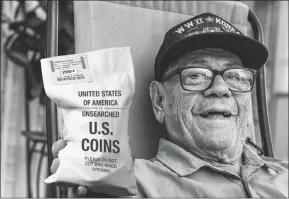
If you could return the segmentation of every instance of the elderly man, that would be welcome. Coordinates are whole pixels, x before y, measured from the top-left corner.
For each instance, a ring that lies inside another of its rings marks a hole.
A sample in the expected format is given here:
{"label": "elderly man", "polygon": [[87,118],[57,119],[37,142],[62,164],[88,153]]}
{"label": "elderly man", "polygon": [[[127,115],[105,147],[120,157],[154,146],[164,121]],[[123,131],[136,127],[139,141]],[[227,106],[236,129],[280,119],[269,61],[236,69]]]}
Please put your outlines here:
{"label": "elderly man", "polygon": [[[170,29],[166,34],[155,61],[155,79],[150,86],[150,95],[156,120],[165,125],[170,138],[169,140],[161,139],[156,157],[151,160],[134,160],[134,170],[138,188],[139,196],[146,197],[288,197],[288,163],[277,159],[265,157],[259,157],[245,141],[247,135],[251,101],[250,97],[257,72],[267,60],[268,55],[266,47],[260,43],[244,35],[236,28],[221,18],[210,13],[204,13],[186,21]],[[60,140],[53,145],[53,153],[56,158],[50,168],[54,173],[60,164],[56,154],[65,146],[64,140]],[[69,189],[69,196],[88,196],[87,189],[81,185],[73,189]]]}

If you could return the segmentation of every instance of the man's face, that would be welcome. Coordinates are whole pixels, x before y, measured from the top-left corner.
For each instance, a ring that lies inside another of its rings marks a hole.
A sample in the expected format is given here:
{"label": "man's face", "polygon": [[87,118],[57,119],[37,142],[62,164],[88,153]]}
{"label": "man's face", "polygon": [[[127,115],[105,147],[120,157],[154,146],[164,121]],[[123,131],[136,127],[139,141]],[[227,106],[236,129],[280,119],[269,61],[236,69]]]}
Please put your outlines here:
{"label": "man's face", "polygon": [[[235,160],[241,155],[245,134],[251,106],[250,92],[245,93],[241,93],[230,91],[221,75],[217,75],[212,85],[207,90],[195,92],[191,91],[187,91],[182,88],[178,73],[164,82],[164,121],[169,134],[172,141],[182,146],[186,149],[204,158],[220,162],[230,163]],[[204,67],[215,70],[222,71],[231,68],[243,68],[242,64],[239,58],[232,53],[219,49],[205,49],[188,54],[179,59],[173,67],[169,68],[167,72],[173,71],[176,67],[180,68],[187,67]]]}

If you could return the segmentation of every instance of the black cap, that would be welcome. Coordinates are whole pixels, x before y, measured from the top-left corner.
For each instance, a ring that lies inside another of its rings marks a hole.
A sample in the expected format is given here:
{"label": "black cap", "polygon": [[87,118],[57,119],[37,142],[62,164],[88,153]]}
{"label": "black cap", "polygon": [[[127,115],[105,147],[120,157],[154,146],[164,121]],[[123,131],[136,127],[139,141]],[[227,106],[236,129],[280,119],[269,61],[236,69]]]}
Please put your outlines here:
{"label": "black cap", "polygon": [[155,79],[159,81],[171,62],[176,60],[181,56],[189,52],[200,49],[209,48],[219,48],[230,51],[239,57],[245,67],[258,70],[266,63],[268,56],[267,48],[260,42],[245,35],[231,24],[223,19],[211,13],[204,13],[194,17],[175,26],[166,32],[163,42],[159,50],[155,60]]}

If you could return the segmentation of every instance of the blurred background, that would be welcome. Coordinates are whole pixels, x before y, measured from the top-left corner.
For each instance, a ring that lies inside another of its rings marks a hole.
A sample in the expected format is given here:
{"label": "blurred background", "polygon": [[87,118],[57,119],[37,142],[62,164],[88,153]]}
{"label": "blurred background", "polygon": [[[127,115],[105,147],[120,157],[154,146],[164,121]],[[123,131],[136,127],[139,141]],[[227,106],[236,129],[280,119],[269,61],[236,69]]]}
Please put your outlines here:
{"label": "blurred background", "polygon": [[[48,166],[47,161],[46,136],[45,99],[40,66],[40,59],[44,57],[45,51],[46,19],[47,15],[46,6],[46,1],[30,1],[21,0],[17,1],[1,1],[1,197],[47,197],[47,188],[43,182],[47,175]],[[269,57],[266,67],[266,86],[269,118],[274,149],[276,158],[288,160],[288,1],[242,1],[256,14],[262,25],[265,38],[265,44],[269,51]],[[73,1],[60,1],[59,8],[59,36],[58,55],[74,54],[74,26]]]}

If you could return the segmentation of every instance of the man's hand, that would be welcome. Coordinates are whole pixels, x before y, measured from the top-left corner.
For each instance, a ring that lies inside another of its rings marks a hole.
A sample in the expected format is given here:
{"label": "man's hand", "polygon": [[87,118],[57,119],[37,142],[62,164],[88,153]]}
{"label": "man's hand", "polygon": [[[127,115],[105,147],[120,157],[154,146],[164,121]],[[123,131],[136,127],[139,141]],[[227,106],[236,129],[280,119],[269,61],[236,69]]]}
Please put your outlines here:
{"label": "man's hand", "polygon": [[[54,159],[50,168],[52,174],[54,174],[58,168],[60,163],[58,156],[59,151],[63,149],[66,145],[66,144],[63,139],[61,139],[59,140],[53,144],[52,148],[52,152]],[[86,196],[87,190],[87,188],[83,186],[80,186],[76,185],[73,187],[72,188],[70,184],[70,186],[68,189],[68,197],[71,198],[77,198]]]}

